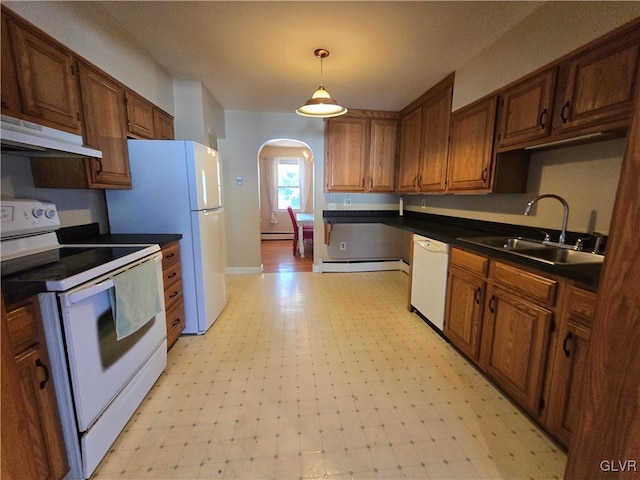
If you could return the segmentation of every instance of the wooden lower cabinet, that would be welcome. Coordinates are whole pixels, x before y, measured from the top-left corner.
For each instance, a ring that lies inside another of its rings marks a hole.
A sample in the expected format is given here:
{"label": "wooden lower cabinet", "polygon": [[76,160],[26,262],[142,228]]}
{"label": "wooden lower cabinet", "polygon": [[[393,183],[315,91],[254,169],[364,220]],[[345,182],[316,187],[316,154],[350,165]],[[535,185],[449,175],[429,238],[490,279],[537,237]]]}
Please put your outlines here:
{"label": "wooden lower cabinet", "polygon": [[547,418],[546,425],[552,434],[566,447],[570,447],[571,435],[576,426],[578,409],[580,402],[580,395],[587,352],[595,309],[596,293],[571,284],[567,290],[565,297],[558,335],[558,343],[556,348],[551,376]]}
{"label": "wooden lower cabinet", "polygon": [[474,361],[478,361],[482,317],[486,287],[486,279],[488,263],[488,259],[465,251],[453,248],[451,252],[448,278],[444,333],[462,352]]}
{"label": "wooden lower cabinet", "polygon": [[487,374],[491,377],[520,405],[534,415],[540,414],[545,370],[553,316],[552,311],[522,298],[506,288],[490,284],[483,321],[483,351],[481,362]]}
{"label": "wooden lower cabinet", "polygon": [[66,452],[53,381],[50,375],[50,363],[42,330],[37,300],[32,299],[6,312],[3,302],[2,309],[2,478],[15,479],[46,479],[50,480],[63,478],[69,470]]}
{"label": "wooden lower cabinet", "polygon": [[584,366],[590,337],[590,330],[595,308],[596,292],[566,279],[492,259],[482,255],[453,247],[450,255],[444,334],[458,350],[465,355],[564,447],[570,447],[571,435],[576,426]]}
{"label": "wooden lower cabinet", "polygon": [[177,241],[167,245],[162,248],[163,260],[162,259],[166,318],[167,328],[167,349],[171,348],[175,343],[183,330],[185,326],[183,295],[183,290],[181,278],[181,268],[179,242]]}

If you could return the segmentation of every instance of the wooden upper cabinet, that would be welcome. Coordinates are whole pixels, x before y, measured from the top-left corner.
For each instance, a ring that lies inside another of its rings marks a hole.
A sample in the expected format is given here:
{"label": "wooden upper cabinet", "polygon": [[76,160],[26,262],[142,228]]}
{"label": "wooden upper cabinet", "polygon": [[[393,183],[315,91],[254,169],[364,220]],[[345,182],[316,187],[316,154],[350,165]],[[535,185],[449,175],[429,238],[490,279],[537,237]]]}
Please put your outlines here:
{"label": "wooden upper cabinet", "polygon": [[396,193],[442,193],[446,191],[447,177],[447,166],[451,109],[454,75],[452,74],[432,88],[407,108],[401,117],[400,136],[400,148],[397,171]]}
{"label": "wooden upper cabinet", "polygon": [[500,94],[497,133],[497,140],[498,150],[520,144],[528,145],[533,141],[547,137],[551,131],[552,112],[556,73],[556,67],[536,75],[517,84]]}
{"label": "wooden upper cabinet", "polygon": [[451,123],[451,137],[449,149],[448,172],[448,192],[489,192],[491,188],[491,169],[493,154],[493,139],[496,115],[496,107],[497,101],[495,95],[483,100],[476,102],[453,113]]}
{"label": "wooden upper cabinet", "polygon": [[2,114],[19,117],[21,112],[18,85],[16,74],[15,63],[13,55],[10,31],[9,30],[9,19],[3,9],[1,19],[1,45],[1,91],[0,89]]}
{"label": "wooden upper cabinet", "polygon": [[367,191],[374,192],[393,192],[395,185],[395,165],[397,138],[398,123],[396,119],[376,119],[370,119],[370,139],[369,158],[367,176],[368,180]]}
{"label": "wooden upper cabinet", "polygon": [[352,110],[346,116],[326,119],[325,132],[325,169],[326,191],[345,192],[392,192],[395,184],[395,165],[397,134],[397,122],[398,114],[391,112],[360,110]]}
{"label": "wooden upper cabinet", "polygon": [[134,92],[126,89],[126,109],[128,132],[130,136],[138,137],[148,139],[155,139],[154,116],[154,109],[153,104]]}
{"label": "wooden upper cabinet", "polygon": [[581,130],[585,133],[611,128],[626,127],[633,110],[633,102],[638,86],[640,71],[640,22],[636,22],[627,29],[617,33],[613,37],[609,35],[597,41],[597,46],[587,48],[561,64],[560,69],[560,86],[563,90],[558,92],[554,125],[559,133]]}
{"label": "wooden upper cabinet", "polygon": [[154,124],[155,138],[162,140],[171,140],[175,139],[174,130],[173,117],[170,115],[163,112],[156,108],[154,108],[153,112],[154,120]]}
{"label": "wooden upper cabinet", "polygon": [[449,138],[451,115],[451,109],[453,89],[453,78],[451,83],[436,96],[422,106],[422,131],[420,165],[418,179],[418,191],[424,193],[434,192],[439,193],[445,192],[447,184],[447,173]]}
{"label": "wooden upper cabinet", "polygon": [[131,188],[131,182],[126,135],[126,115],[124,101],[124,90],[122,86],[102,72],[87,65],[80,64],[80,82],[81,86],[85,133],[85,141],[89,146],[101,150],[103,154],[101,161],[89,160],[89,188]]}
{"label": "wooden upper cabinet", "polygon": [[418,107],[400,119],[400,139],[396,191],[400,193],[406,192],[411,193],[416,192],[417,188],[417,181],[420,159],[421,137],[422,128],[421,124],[422,120],[422,107]]}
{"label": "wooden upper cabinet", "polygon": [[325,179],[327,191],[336,191],[361,192],[365,191],[365,168],[367,145],[367,120],[363,118],[354,118],[341,117],[327,119],[325,135],[326,149]]}
{"label": "wooden upper cabinet", "polygon": [[[5,43],[4,30],[7,25],[11,39],[9,43],[12,51],[15,64],[15,72],[19,88],[20,108],[21,118],[77,134],[81,134],[81,129],[75,59],[70,52],[57,43],[7,16],[3,21],[3,44]],[[3,78],[4,73],[6,46],[2,46],[3,61]],[[3,90],[6,83],[3,79]]]}

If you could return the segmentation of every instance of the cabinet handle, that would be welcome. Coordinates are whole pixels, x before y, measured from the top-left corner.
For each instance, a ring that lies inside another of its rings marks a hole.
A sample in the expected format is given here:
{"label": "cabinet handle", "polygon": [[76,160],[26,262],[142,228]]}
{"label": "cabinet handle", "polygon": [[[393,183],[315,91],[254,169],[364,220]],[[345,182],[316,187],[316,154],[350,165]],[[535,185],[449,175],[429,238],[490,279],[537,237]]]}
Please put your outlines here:
{"label": "cabinet handle", "polygon": [[174,257],[175,255],[175,253],[171,253],[165,256],[166,259],[170,259]]}
{"label": "cabinet handle", "polygon": [[487,180],[488,168],[485,167],[482,172],[481,178],[483,182],[486,182]]}
{"label": "cabinet handle", "polygon": [[568,122],[568,118],[567,116],[570,105],[570,103],[568,100],[564,105],[561,112],[561,118],[564,124]]}
{"label": "cabinet handle", "polygon": [[547,123],[548,111],[546,107],[541,113],[539,119],[539,124],[542,130],[543,128],[543,131],[546,127]]}
{"label": "cabinet handle", "polygon": [[175,320],[172,323],[172,327],[174,327],[180,324],[181,323],[181,319],[179,318]]}
{"label": "cabinet handle", "polygon": [[49,379],[49,371],[46,365],[38,358],[35,362],[36,367],[42,368],[44,370],[45,376],[45,380],[41,381],[39,385],[40,389],[44,389]]}
{"label": "cabinet handle", "polygon": [[374,178],[370,179],[370,184],[369,189],[373,189],[373,179]]}
{"label": "cabinet handle", "polygon": [[101,159],[97,159],[93,159],[98,162],[98,168],[96,172],[96,174],[100,174],[102,172],[103,168]]}
{"label": "cabinet handle", "polygon": [[491,313],[495,313],[495,302],[496,298],[494,294],[490,299],[489,304],[489,309]]}
{"label": "cabinet handle", "polygon": [[476,291],[475,289],[474,297],[475,303],[479,305],[480,304],[480,300],[481,288],[479,287],[477,287]]}
{"label": "cabinet handle", "polygon": [[175,277],[178,274],[175,272],[173,272],[167,276],[167,279],[171,279]]}
{"label": "cabinet handle", "polygon": [[571,356],[571,351],[566,347],[568,347],[568,343],[572,338],[572,332],[568,332],[563,342],[563,344],[562,348],[564,353],[567,358]]}
{"label": "cabinet handle", "polygon": [[172,292],[169,296],[169,298],[173,298],[179,294],[179,292],[176,291]]}

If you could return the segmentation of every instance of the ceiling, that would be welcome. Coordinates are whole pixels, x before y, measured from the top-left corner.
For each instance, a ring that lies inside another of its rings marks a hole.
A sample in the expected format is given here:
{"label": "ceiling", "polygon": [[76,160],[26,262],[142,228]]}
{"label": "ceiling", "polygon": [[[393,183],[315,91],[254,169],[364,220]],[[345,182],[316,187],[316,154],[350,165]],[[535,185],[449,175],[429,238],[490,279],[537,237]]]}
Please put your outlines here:
{"label": "ceiling", "polygon": [[251,2],[189,1],[120,2],[102,1],[99,5],[113,18],[115,23],[143,47],[175,78],[200,80],[225,109],[278,112],[292,112],[309,98],[320,82],[320,62],[312,52],[318,48],[328,49],[331,55],[324,60],[324,86],[338,102],[349,108],[399,111],[448,74],[460,67],[545,2],[449,1],[322,2],[318,1]]}

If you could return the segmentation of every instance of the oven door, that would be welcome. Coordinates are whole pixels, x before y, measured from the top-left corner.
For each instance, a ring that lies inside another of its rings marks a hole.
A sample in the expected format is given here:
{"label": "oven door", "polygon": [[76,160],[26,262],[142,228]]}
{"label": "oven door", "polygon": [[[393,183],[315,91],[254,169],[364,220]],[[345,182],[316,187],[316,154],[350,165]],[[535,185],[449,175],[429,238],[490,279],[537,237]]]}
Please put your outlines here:
{"label": "oven door", "polygon": [[[146,258],[60,294],[60,298],[65,342],[79,432],[86,432],[95,421],[156,351],[166,337],[166,323],[164,311],[161,258],[161,253],[152,257]],[[124,339],[117,341],[115,326],[110,303],[109,289],[114,287],[112,277],[126,269],[135,268],[148,260],[156,262],[159,295],[162,302],[162,311],[137,331]]]}

